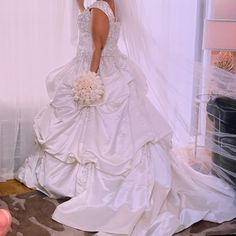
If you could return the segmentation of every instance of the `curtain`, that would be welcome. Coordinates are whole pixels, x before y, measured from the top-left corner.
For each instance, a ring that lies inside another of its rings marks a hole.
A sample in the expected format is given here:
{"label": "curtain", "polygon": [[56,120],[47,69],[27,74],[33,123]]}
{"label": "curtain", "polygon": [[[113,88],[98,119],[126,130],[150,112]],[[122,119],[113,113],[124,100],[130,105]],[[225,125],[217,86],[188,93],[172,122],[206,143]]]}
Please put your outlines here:
{"label": "curtain", "polygon": [[48,73],[55,68],[63,64],[74,56],[75,49],[70,41],[70,24],[69,19],[70,5],[64,0],[26,0],[22,1],[10,0],[2,0],[0,3],[0,66],[0,180],[6,180],[14,177],[14,172],[21,165],[25,158],[33,152],[34,146],[33,119],[35,115],[48,101],[47,92],[45,86],[45,79]]}
{"label": "curtain", "polygon": [[[76,2],[65,0],[26,0],[22,1],[10,0],[1,0],[0,5],[0,67],[0,180],[6,180],[14,177],[14,173],[22,163],[34,150],[33,117],[49,101],[45,85],[45,78],[50,71],[65,63],[75,55],[74,39],[76,34],[76,11],[71,10]],[[158,41],[160,48],[166,48],[165,53],[156,54],[156,63],[160,69],[165,68],[164,72],[165,81],[158,81],[154,78],[148,78],[150,89],[149,97],[156,106],[169,121],[174,121],[175,114],[181,114],[174,125],[176,132],[182,135],[175,140],[182,140],[185,144],[189,142],[193,116],[193,99],[195,91],[194,63],[196,51],[202,50],[196,47],[199,26],[198,9],[199,0],[183,0],[179,1],[157,0],[143,5],[144,14],[149,16],[149,23],[152,27],[152,33]],[[158,99],[163,97],[168,99],[169,107],[160,106]],[[174,93],[170,88],[174,88],[179,93]],[[121,41],[121,46],[125,44]]]}

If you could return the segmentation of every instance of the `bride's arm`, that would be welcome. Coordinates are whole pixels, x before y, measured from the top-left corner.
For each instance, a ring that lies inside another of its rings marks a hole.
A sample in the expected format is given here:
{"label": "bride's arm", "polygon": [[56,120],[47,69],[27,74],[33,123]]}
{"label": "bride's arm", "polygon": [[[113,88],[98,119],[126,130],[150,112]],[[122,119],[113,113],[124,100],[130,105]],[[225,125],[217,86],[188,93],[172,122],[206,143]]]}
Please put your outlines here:
{"label": "bride's arm", "polygon": [[97,72],[99,68],[102,51],[105,45],[109,32],[109,22],[108,17],[100,10],[95,8],[93,9],[92,10],[92,23],[91,28],[93,44],[93,52],[90,69],[91,72]]}
{"label": "bride's arm", "polygon": [[77,0],[77,3],[80,10],[82,13],[85,9],[84,4],[84,0]]}

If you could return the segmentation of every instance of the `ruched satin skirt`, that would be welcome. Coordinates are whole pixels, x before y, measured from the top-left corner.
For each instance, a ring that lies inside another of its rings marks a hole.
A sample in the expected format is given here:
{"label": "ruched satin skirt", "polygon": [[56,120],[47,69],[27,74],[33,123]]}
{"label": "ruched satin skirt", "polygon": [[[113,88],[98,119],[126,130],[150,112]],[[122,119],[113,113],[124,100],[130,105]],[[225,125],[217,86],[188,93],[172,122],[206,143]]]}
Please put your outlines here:
{"label": "ruched satin skirt", "polygon": [[168,236],[184,229],[194,223],[202,219],[215,222],[223,222],[236,217],[236,211],[235,192],[228,184],[213,176],[203,174],[196,171],[170,154],[169,150],[171,146],[171,130],[163,117],[159,114],[146,97],[146,86],[144,77],[139,69],[123,55],[115,57],[103,57],[99,72],[104,81],[106,94],[103,101],[100,105],[88,107],[81,107],[73,101],[72,90],[73,82],[77,74],[89,69],[89,58],[85,57],[75,58],[68,64],[51,74],[47,81],[47,86],[51,103],[36,116],[34,124],[37,144],[37,153],[27,158],[24,164],[17,173],[17,178],[29,187],[34,188],[54,198],[69,197],[71,198],[57,207],[52,218],[61,223],[86,231],[98,231],[97,235],[124,236]]}

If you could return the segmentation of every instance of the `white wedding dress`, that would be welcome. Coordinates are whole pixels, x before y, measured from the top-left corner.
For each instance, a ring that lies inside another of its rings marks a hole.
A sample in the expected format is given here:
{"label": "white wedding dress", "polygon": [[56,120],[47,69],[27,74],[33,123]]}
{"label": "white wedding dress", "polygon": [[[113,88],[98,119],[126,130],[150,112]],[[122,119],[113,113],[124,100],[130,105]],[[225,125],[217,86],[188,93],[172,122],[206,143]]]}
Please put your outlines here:
{"label": "white wedding dress", "polygon": [[72,88],[74,79],[78,73],[89,70],[92,52],[92,44],[90,28],[90,10],[88,9],[79,15],[79,24],[80,32],[77,56],[68,64],[59,69],[51,76],[47,82],[48,91],[51,98],[50,104],[37,115],[34,126],[38,150],[36,154],[27,158],[24,164],[17,173],[17,178],[26,185],[43,192],[52,198],[68,197],[72,198],[57,207],[52,218],[61,223],[86,231],[98,231],[97,235],[124,236],[168,236],[184,229],[194,223],[202,219],[215,222],[230,220],[236,216],[235,192],[230,186],[218,178],[199,173],[169,154],[171,135],[171,130],[159,113],[154,108],[146,97],[146,86],[144,76],[136,65],[120,52],[117,46],[119,35],[120,23],[116,21],[112,11],[106,1],[97,1],[90,8],[100,8],[108,17],[110,22],[110,31],[107,42],[102,54],[99,72],[104,81],[106,91],[104,103],[93,107],[80,107],[73,99]]}

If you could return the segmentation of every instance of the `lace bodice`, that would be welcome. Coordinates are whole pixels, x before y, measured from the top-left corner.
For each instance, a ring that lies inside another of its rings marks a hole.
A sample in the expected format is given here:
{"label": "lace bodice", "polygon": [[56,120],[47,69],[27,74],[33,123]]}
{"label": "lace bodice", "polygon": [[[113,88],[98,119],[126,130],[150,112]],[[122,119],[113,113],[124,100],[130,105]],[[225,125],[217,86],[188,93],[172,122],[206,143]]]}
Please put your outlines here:
{"label": "lace bodice", "polygon": [[92,47],[91,28],[91,9],[96,8],[97,8],[103,11],[108,17],[110,26],[109,33],[106,44],[103,50],[102,55],[103,56],[110,56],[115,55],[116,51],[118,51],[118,47],[117,45],[119,37],[120,29],[120,24],[116,19],[108,3],[102,0],[100,0],[92,4],[92,5],[79,15],[78,21],[79,27],[79,42],[77,51],[77,55],[80,56],[90,55],[91,57],[93,46]]}

